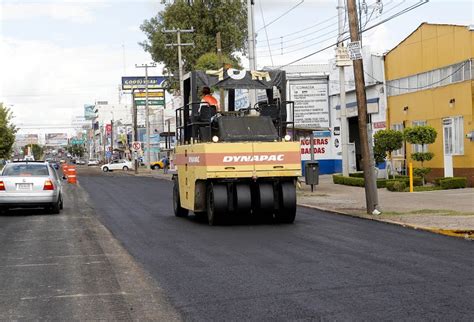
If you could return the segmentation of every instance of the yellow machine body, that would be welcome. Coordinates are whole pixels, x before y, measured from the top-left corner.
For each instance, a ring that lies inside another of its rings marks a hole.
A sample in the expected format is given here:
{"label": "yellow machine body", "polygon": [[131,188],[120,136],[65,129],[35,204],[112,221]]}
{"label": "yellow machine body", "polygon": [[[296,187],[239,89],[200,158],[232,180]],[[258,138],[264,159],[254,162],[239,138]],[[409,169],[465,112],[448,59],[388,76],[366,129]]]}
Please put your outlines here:
{"label": "yellow machine body", "polygon": [[295,179],[301,175],[300,142],[292,142],[278,141],[276,142],[211,142],[180,145],[176,146],[173,161],[177,171],[181,207],[197,212],[206,210],[205,195],[205,185],[208,180],[229,180],[240,181],[278,178],[288,180]]}

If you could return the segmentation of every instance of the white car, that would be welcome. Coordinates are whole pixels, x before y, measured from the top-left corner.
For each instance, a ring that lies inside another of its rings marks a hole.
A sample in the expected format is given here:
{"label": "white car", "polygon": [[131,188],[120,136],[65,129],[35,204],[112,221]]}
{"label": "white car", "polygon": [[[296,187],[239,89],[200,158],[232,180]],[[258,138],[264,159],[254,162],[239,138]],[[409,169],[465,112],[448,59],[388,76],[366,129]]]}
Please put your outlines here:
{"label": "white car", "polygon": [[63,207],[62,186],[61,179],[51,165],[46,162],[14,162],[6,165],[0,173],[0,212],[12,208],[30,208],[43,207],[48,209],[55,214],[59,214]]}
{"label": "white car", "polygon": [[96,159],[90,159],[87,164],[89,166],[95,166],[99,165],[99,161]]}
{"label": "white car", "polygon": [[120,159],[116,160],[114,160],[111,162],[107,164],[102,165],[101,168],[103,172],[106,172],[116,170],[120,170],[127,171],[134,168],[132,162],[126,160]]}

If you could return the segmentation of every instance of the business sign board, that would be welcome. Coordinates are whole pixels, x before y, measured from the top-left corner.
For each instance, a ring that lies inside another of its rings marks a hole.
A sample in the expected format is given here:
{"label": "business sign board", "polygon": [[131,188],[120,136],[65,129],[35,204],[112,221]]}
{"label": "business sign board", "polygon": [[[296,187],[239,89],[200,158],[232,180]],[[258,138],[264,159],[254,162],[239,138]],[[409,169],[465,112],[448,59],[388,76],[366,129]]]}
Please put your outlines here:
{"label": "business sign board", "polygon": [[294,101],[295,126],[301,128],[308,128],[312,129],[323,128],[329,128],[330,117],[329,116],[328,89],[328,85],[325,83],[311,83],[302,83],[290,84],[290,100]]}
{"label": "business sign board", "polygon": [[[122,77],[122,90],[142,89],[146,89],[146,84],[145,77],[143,76],[129,76],[125,77]],[[163,84],[167,77],[161,76],[148,76],[148,88],[151,89],[158,89],[163,87]]]}
{"label": "business sign board", "polygon": [[94,119],[96,115],[95,114],[95,105],[84,104],[84,117],[86,120],[90,120]]}
{"label": "business sign board", "polygon": [[46,133],[45,136],[45,145],[54,146],[66,146],[68,143],[67,133]]}
{"label": "business sign board", "polygon": [[[334,159],[335,157],[333,154],[331,141],[333,140],[330,131],[313,131],[313,154],[315,160],[328,159]],[[301,161],[311,160],[311,141],[310,137],[300,137],[301,157]]]}
{"label": "business sign board", "polygon": [[38,135],[36,134],[16,134],[15,139],[15,143],[17,147],[22,147],[31,144],[38,144],[39,142]]}
{"label": "business sign board", "polygon": [[[163,100],[159,100],[149,99],[148,101],[148,105],[151,106],[163,106],[165,105],[165,101]],[[146,100],[135,100],[135,104],[138,106],[146,106]]]}
{"label": "business sign board", "polygon": [[[164,90],[160,90],[158,91],[149,91],[148,93],[148,97],[151,98],[162,98],[164,99],[165,94]],[[145,99],[147,95],[145,91],[142,91],[138,92],[134,92],[134,97],[136,100],[139,99]]]}
{"label": "business sign board", "polygon": [[71,144],[74,145],[80,145],[84,144],[84,140],[82,139],[75,138],[71,139]]}

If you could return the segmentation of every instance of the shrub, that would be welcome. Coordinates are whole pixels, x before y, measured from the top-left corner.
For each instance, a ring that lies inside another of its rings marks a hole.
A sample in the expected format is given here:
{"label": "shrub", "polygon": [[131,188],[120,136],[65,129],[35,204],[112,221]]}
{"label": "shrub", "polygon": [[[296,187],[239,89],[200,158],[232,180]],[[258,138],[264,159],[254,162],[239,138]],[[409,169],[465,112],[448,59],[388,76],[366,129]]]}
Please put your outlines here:
{"label": "shrub", "polygon": [[331,177],[333,177],[333,183],[336,184],[343,184],[343,178],[345,178],[341,175],[339,174],[335,174]]}
{"label": "shrub", "polygon": [[[397,175],[396,174],[395,179],[398,179],[398,181],[404,181],[408,187],[409,185],[409,176],[403,175]],[[422,177],[416,176],[414,176],[413,179],[413,185],[416,186],[422,186],[423,184]],[[399,180],[402,179],[404,180]]]}
{"label": "shrub", "polygon": [[364,172],[357,172],[353,173],[351,173],[350,172],[349,177],[354,177],[363,178],[364,176]]}
{"label": "shrub", "polygon": [[394,180],[387,180],[386,184],[386,188],[390,191],[401,192],[405,191],[405,190],[407,187],[406,183],[404,181]]}
{"label": "shrub", "polygon": [[450,178],[445,178],[439,181],[441,189],[453,189],[466,188],[467,184],[467,178],[463,177],[454,177]]}
{"label": "shrub", "polygon": [[343,184],[351,186],[355,186],[364,187],[364,178],[354,177],[343,177],[344,179]]}
{"label": "shrub", "polygon": [[[333,183],[335,184],[339,184],[353,186],[364,187],[365,183],[365,181],[363,177],[357,177],[348,176],[350,177],[345,177],[340,174],[334,174],[333,177]],[[387,180],[385,179],[377,179],[377,188],[384,188]]]}
{"label": "shrub", "polygon": [[386,186],[386,182],[389,180],[385,179],[377,179],[376,184],[377,184],[377,188],[385,188]]}

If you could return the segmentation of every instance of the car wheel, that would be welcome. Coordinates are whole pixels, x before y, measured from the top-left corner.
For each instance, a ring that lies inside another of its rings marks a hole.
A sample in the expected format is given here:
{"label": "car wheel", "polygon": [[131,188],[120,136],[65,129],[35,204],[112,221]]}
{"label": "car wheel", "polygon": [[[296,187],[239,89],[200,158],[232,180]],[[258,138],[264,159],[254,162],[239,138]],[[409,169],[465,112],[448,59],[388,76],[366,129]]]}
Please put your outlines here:
{"label": "car wheel", "polygon": [[109,171],[108,167],[104,167],[102,170],[104,171],[102,172],[108,172]]}
{"label": "car wheel", "polygon": [[123,169],[123,171],[127,171],[130,169],[126,166],[124,166]]}
{"label": "car wheel", "polygon": [[62,210],[64,205],[63,204],[63,198],[61,194],[60,197],[60,210]]}
{"label": "car wheel", "polygon": [[150,169],[155,170],[156,168],[156,166],[154,165],[150,167],[152,168]]}
{"label": "car wheel", "polygon": [[51,213],[54,214],[59,214],[61,209],[61,197],[59,197],[57,202],[52,205],[51,208]]}

